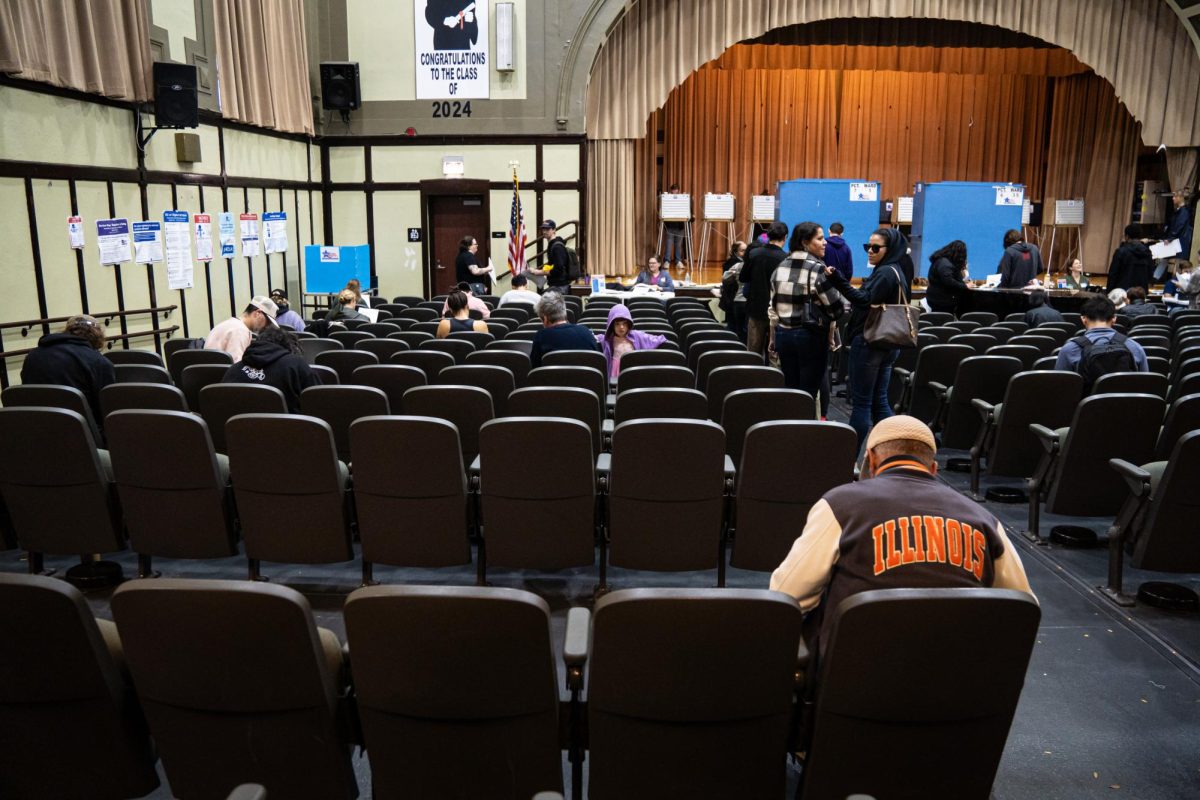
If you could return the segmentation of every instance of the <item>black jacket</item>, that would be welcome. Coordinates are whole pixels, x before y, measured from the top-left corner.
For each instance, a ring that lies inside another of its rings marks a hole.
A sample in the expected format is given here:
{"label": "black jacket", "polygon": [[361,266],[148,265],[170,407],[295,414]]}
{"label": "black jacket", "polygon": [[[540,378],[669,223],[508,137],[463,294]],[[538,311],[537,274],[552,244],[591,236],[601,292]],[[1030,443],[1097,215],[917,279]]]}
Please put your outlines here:
{"label": "black jacket", "polygon": [[553,268],[546,275],[546,283],[548,287],[567,287],[570,283],[568,264],[569,260],[565,243],[562,237],[556,236],[549,241],[545,262]]}
{"label": "black jacket", "polygon": [[932,311],[947,311],[953,313],[960,297],[970,290],[961,277],[961,272],[949,259],[942,257],[931,264],[928,275],[929,286],[926,295],[926,299]]}
{"label": "black jacket", "polygon": [[747,316],[753,319],[764,320],[768,318],[768,305],[770,297],[770,282],[775,269],[788,255],[782,248],[774,244],[769,243],[746,254],[746,260],[739,275],[739,282],[747,285],[746,295],[748,303],[747,308]]}
{"label": "black jacket", "polygon": [[874,267],[871,272],[863,281],[860,288],[853,288],[836,270],[829,277],[830,281],[851,304],[851,313],[843,341],[851,344],[855,337],[862,335],[871,305],[882,304],[908,303],[911,298],[911,285],[905,278],[905,271],[900,261],[907,253],[907,241],[897,229],[885,229],[885,236],[888,240],[888,251],[884,261]]}
{"label": "black jacket", "polygon": [[1128,240],[1121,244],[1115,252],[1110,265],[1106,288],[1108,292],[1116,288],[1127,289],[1138,286],[1148,289],[1153,269],[1153,258],[1148,247],[1139,240]]}
{"label": "black jacket", "polygon": [[283,394],[290,413],[299,413],[299,394],[307,387],[320,385],[320,381],[301,355],[294,354],[282,346],[274,343],[255,341],[247,348],[242,359],[227,370],[222,382],[242,383],[271,386],[280,390]]}
{"label": "black jacket", "polygon": [[49,384],[73,387],[81,391],[89,404],[95,421],[102,428],[103,422],[99,397],[103,387],[116,382],[116,376],[113,364],[83,338],[68,333],[56,333],[41,337],[35,350],[27,354],[21,372],[21,379],[23,384]]}
{"label": "black jacket", "polygon": [[1043,271],[1043,264],[1039,249],[1034,245],[1021,241],[1010,246],[1003,253],[998,269],[1002,277],[998,288],[1023,288]]}
{"label": "black jacket", "polygon": [[475,283],[482,282],[484,276],[479,276],[472,273],[469,267],[474,266],[478,267],[478,263],[476,258],[473,254],[466,250],[460,250],[456,258],[455,267],[455,280],[460,283],[464,282],[469,283]]}
{"label": "black jacket", "polygon": [[1026,324],[1033,328],[1044,323],[1053,322],[1062,322],[1064,318],[1061,312],[1044,303],[1043,305],[1031,308],[1026,311],[1024,316],[1024,320]]}

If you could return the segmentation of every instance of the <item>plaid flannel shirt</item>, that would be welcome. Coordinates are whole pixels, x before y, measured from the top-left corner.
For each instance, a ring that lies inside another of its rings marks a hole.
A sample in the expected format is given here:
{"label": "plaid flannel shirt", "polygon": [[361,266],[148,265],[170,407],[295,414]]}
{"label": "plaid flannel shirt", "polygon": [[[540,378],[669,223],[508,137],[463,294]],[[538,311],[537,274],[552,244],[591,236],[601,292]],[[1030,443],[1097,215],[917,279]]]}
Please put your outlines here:
{"label": "plaid flannel shirt", "polygon": [[804,317],[804,305],[813,298],[826,320],[836,320],[844,313],[843,298],[824,274],[825,265],[818,259],[805,252],[797,252],[780,262],[771,277],[768,316],[772,327],[797,328],[803,327]]}

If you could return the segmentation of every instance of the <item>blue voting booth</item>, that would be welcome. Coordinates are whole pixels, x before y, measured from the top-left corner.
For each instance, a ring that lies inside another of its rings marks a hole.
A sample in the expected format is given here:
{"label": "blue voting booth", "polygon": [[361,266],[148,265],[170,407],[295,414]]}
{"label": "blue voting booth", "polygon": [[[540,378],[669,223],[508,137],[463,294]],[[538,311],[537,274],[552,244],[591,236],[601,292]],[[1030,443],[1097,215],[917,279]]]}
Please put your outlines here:
{"label": "blue voting booth", "polygon": [[863,275],[863,270],[858,265],[867,263],[861,245],[867,241],[871,233],[879,227],[881,184],[871,181],[799,179],[780,182],[777,189],[776,219],[788,225],[789,230],[800,222],[811,221],[821,225],[828,237],[829,224],[840,221],[846,229],[842,235],[854,253],[855,275]]}
{"label": "blue voting booth", "polygon": [[966,243],[971,279],[981,279],[995,273],[1004,250],[1003,241],[1005,232],[1010,229],[1022,230],[1023,185],[976,182],[941,182],[915,185],[911,242],[912,256],[917,276],[928,276],[929,256],[952,240],[959,239]]}
{"label": "blue voting booth", "polygon": [[352,277],[358,279],[364,290],[371,286],[370,269],[370,245],[350,246],[309,245],[304,248],[304,284],[303,291],[307,293],[332,293],[340,291]]}

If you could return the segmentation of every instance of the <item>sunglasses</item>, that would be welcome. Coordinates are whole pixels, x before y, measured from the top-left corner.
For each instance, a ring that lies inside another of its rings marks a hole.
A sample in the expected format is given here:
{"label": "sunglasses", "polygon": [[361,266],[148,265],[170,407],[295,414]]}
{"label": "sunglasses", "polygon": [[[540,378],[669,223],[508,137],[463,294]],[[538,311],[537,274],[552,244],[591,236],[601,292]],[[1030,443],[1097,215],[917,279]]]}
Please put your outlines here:
{"label": "sunglasses", "polygon": [[881,245],[875,244],[865,243],[861,246],[863,246],[864,251],[871,253],[877,253],[882,250],[886,249],[886,245]]}

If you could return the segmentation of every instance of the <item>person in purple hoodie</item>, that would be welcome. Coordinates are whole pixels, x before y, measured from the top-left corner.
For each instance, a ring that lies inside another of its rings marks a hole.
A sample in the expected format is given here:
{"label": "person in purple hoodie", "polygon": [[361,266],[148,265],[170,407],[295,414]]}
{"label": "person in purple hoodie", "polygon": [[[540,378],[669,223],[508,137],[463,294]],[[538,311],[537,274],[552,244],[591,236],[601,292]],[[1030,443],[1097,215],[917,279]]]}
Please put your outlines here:
{"label": "person in purple hoodie", "polygon": [[826,239],[825,261],[827,266],[834,267],[845,280],[849,281],[853,275],[853,261],[851,249],[842,236],[845,227],[839,222],[832,222],[829,227],[829,235]]}
{"label": "person in purple hoodie", "polygon": [[608,363],[609,380],[615,380],[619,373],[621,356],[634,350],[654,349],[660,346],[666,341],[666,337],[634,330],[634,323],[629,310],[624,304],[617,304],[610,309],[605,333],[595,335]]}

